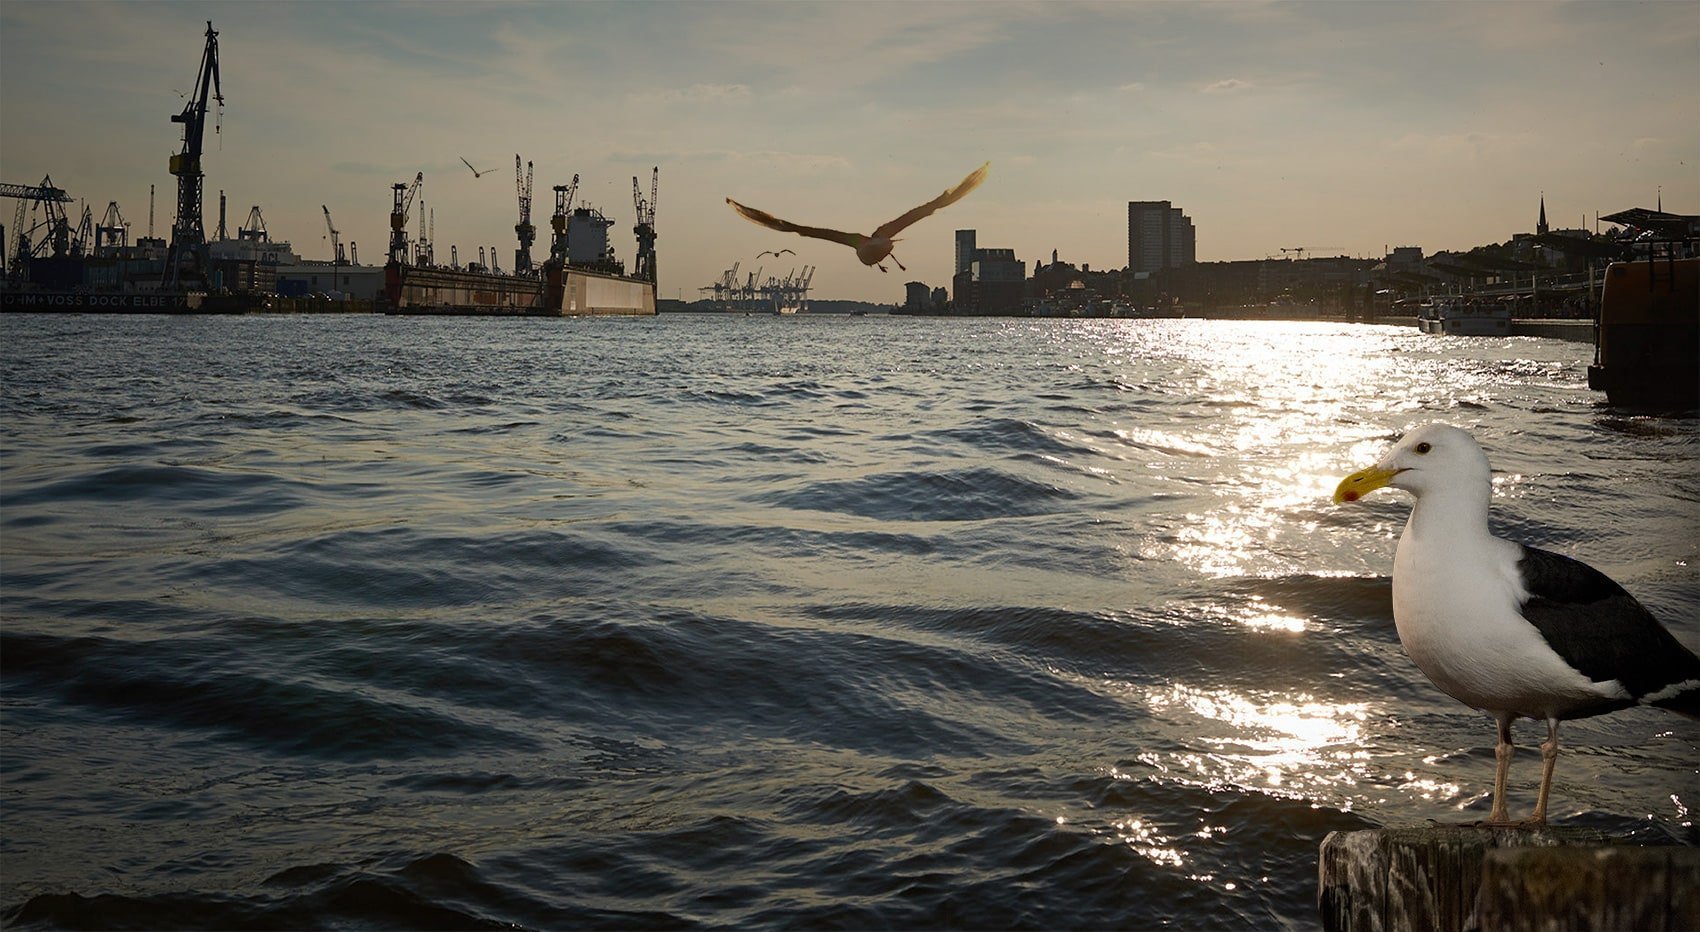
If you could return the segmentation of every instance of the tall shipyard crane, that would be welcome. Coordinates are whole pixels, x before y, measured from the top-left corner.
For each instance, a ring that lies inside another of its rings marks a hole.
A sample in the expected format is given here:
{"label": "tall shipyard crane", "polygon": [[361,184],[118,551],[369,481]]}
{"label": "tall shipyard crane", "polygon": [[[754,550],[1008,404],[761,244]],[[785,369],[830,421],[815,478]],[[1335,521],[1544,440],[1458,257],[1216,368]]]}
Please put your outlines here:
{"label": "tall shipyard crane", "polygon": [[633,176],[633,193],[636,222],[634,228],[638,246],[634,267],[633,277],[653,283],[657,281],[655,246],[656,233],[654,227],[656,203],[658,194],[658,180],[659,166],[652,168],[652,180],[649,199],[644,200],[637,176]]}
{"label": "tall shipyard crane", "polygon": [[521,173],[521,157],[516,153],[516,187],[519,211],[519,221],[514,227],[518,241],[518,246],[515,253],[515,274],[531,274],[534,270],[530,251],[536,235],[536,229],[531,220],[533,181],[532,163],[526,162]]}
{"label": "tall shipyard crane", "polygon": [[208,252],[203,222],[202,195],[204,176],[201,169],[203,134],[209,98],[223,105],[219,76],[217,33],[207,21],[206,42],[194,90],[182,112],[171,117],[171,121],[183,124],[183,149],[169,159],[169,170],[178,180],[177,210],[164,270],[163,287],[176,288],[206,285]]}
{"label": "tall shipyard crane", "polygon": [[82,257],[88,254],[94,247],[94,223],[91,208],[84,202],[78,225],[71,239],[70,246],[70,254],[75,257]]}
{"label": "tall shipyard crane", "polygon": [[552,238],[549,262],[557,266],[565,266],[568,256],[569,208],[576,195],[580,180],[579,174],[574,173],[570,185],[555,185],[553,189],[556,195],[554,212],[551,217]]}
{"label": "tall shipyard crane", "polygon": [[328,232],[328,236],[332,246],[333,263],[338,265],[345,264],[343,248],[340,238],[340,232],[334,226],[331,215],[326,205],[322,205]]}
{"label": "tall shipyard crane", "polygon": [[409,248],[407,228],[408,217],[414,199],[423,181],[423,175],[420,171],[411,184],[393,183],[394,202],[390,224],[391,230],[389,252],[389,262],[397,264],[407,264]]}

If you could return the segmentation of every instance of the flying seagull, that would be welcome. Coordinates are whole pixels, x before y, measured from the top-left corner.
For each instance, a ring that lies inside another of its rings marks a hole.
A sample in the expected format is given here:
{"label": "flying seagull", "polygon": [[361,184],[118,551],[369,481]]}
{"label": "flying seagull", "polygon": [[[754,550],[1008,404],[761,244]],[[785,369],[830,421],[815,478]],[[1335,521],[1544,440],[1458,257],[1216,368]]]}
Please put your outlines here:
{"label": "flying seagull", "polygon": [[776,251],[764,251],[758,254],[756,258],[760,258],[764,256],[771,255],[777,258],[778,257],[783,254],[790,254],[795,255],[794,251],[788,248],[787,248]]}
{"label": "flying seagull", "polygon": [[476,178],[481,178],[483,174],[486,174],[494,170],[485,170],[481,171],[477,169],[463,157],[459,158],[473,173]]}
{"label": "flying seagull", "polygon": [[880,226],[870,235],[843,232],[830,229],[794,224],[757,209],[745,206],[728,197],[726,201],[737,212],[754,223],[777,230],[837,242],[854,248],[863,265],[876,266],[883,272],[887,271],[882,262],[889,257],[900,269],[907,270],[892,254],[897,233],[930,214],[961,199],[984,180],[989,170],[988,161],[964,178],[961,182],[929,201]]}
{"label": "flying seagull", "polygon": [[[1333,495],[1336,502],[1350,502],[1386,486],[1410,492],[1417,499],[1396,549],[1392,578],[1393,613],[1399,639],[1418,668],[1443,692],[1472,707],[1489,712],[1498,723],[1494,793],[1488,825],[1544,826],[1561,722],[1647,703],[1700,719],[1700,658],[1682,645],[1627,591],[1598,570],[1571,558],[1491,536],[1487,525],[1492,476],[1487,458],[1469,432],[1449,425],[1430,424],[1407,433],[1377,464],[1344,478]],[[1529,820],[1511,824],[1506,812],[1505,787],[1512,755],[1511,722],[1520,717],[1546,721],[1548,738],[1541,746],[1543,772],[1535,808]]]}

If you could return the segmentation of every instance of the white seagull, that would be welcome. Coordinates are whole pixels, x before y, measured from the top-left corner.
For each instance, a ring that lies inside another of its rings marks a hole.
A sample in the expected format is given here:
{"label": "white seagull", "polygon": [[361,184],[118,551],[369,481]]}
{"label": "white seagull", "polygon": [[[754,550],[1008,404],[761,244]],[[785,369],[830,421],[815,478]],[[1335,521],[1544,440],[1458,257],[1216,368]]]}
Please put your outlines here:
{"label": "white seagull", "polygon": [[987,162],[964,178],[961,182],[929,201],[880,226],[870,235],[844,232],[830,229],[800,225],[783,220],[763,211],[743,205],[728,197],[726,201],[735,211],[750,221],[772,229],[840,243],[854,248],[863,265],[878,266],[881,272],[887,271],[882,263],[888,257],[906,272],[906,267],[892,255],[897,233],[930,214],[961,199],[984,180],[990,169]]}
{"label": "white seagull", "polygon": [[[1700,719],[1700,658],[1677,641],[1637,600],[1603,573],[1577,560],[1492,536],[1487,527],[1492,474],[1486,456],[1469,433],[1451,425],[1431,424],[1410,431],[1375,465],[1344,478],[1335,492],[1334,502],[1351,502],[1376,489],[1388,486],[1410,492],[1417,499],[1396,549],[1392,578],[1393,617],[1402,646],[1421,671],[1448,696],[1493,715],[1498,724],[1494,794],[1488,825],[1544,826],[1561,722],[1647,703]],[[1512,756],[1511,722],[1520,717],[1546,721],[1548,736],[1541,746],[1543,770],[1536,806],[1528,821],[1510,823],[1504,789]]]}

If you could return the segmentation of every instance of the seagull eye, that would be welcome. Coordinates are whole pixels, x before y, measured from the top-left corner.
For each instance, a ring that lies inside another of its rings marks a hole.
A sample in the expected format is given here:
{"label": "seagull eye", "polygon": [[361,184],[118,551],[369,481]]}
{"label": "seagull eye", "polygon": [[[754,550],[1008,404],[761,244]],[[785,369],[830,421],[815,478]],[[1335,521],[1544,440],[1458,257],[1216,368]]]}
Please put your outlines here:
{"label": "seagull eye", "polygon": [[1416,453],[1421,454],[1427,454],[1433,448],[1429,442],[1421,442],[1414,448]]}

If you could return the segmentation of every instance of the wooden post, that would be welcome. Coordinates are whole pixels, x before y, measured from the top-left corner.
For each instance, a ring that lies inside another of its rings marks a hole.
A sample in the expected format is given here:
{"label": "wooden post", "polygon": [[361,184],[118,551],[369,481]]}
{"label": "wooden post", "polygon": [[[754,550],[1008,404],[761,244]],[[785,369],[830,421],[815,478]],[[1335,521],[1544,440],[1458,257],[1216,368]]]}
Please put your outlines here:
{"label": "wooden post", "polygon": [[1600,848],[1504,849],[1487,852],[1477,904],[1479,928],[1496,930],[1549,929],[1650,930],[1660,932],[1700,928],[1700,849],[1674,846],[1642,847],[1622,845]]}
{"label": "wooden post", "polygon": [[1318,904],[1324,929],[1334,932],[1390,932],[1407,929],[1465,932],[1476,929],[1700,929],[1700,849],[1681,847],[1642,848],[1614,843],[1601,831],[1553,827],[1537,830],[1428,826],[1330,833],[1320,846]]}

